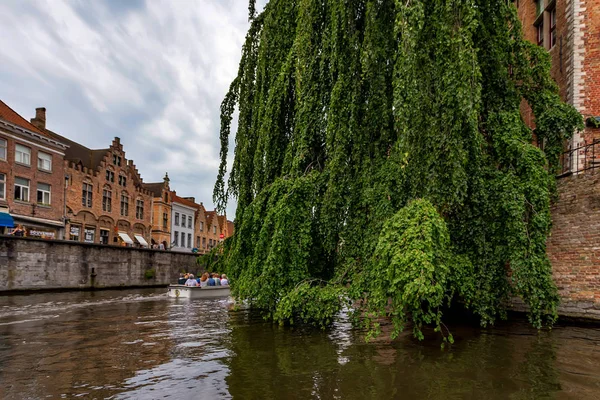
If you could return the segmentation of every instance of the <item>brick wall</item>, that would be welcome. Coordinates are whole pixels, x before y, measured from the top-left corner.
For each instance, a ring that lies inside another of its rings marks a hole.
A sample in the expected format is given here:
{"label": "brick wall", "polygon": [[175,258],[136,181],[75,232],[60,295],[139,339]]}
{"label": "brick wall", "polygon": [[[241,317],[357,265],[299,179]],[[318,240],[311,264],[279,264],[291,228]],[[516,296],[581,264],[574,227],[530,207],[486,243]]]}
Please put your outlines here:
{"label": "brick wall", "polygon": [[558,181],[558,188],[559,198],[552,208],[553,228],[547,243],[547,250],[553,269],[553,275],[562,300],[559,313],[567,316],[600,319],[600,171],[593,173],[589,173],[564,178]]}
{"label": "brick wall", "polygon": [[[127,248],[80,243],[11,237],[0,237],[0,291],[23,290],[104,288],[165,285],[176,281],[182,269],[195,273],[201,272],[201,268],[196,265],[196,257],[191,254],[152,250]],[[145,277],[147,270],[154,270],[154,278]]]}

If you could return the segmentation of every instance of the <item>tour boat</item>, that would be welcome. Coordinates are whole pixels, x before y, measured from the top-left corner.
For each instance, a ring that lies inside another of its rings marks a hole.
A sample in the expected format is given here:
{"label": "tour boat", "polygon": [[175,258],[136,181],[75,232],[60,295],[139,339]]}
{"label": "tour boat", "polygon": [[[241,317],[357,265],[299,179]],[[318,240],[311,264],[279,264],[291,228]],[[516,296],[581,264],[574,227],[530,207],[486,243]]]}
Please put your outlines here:
{"label": "tour boat", "polygon": [[175,298],[206,299],[228,297],[230,294],[230,290],[229,286],[194,287],[176,284],[171,284],[168,288],[168,296]]}

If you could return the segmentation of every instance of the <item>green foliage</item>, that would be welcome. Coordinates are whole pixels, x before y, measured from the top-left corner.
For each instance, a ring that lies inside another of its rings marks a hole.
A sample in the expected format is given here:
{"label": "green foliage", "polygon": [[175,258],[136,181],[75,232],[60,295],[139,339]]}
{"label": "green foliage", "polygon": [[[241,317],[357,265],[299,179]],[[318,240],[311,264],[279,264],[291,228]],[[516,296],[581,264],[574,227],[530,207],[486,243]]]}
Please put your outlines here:
{"label": "green foliage", "polygon": [[[558,298],[544,244],[551,225],[549,206],[563,141],[583,126],[580,114],[561,101],[551,76],[548,52],[524,40],[514,5],[503,0],[271,0],[258,15],[251,0],[249,6],[251,25],[243,48],[239,70],[221,106],[221,164],[214,194],[215,203],[223,209],[231,196],[237,200],[236,232],[219,260],[234,282],[233,293],[277,321],[327,326],[345,296],[363,316],[372,333],[377,333],[377,318],[388,315],[395,321],[395,334],[410,321],[417,337],[422,337],[421,326],[431,324],[442,330],[443,306],[466,306],[487,325],[504,316],[506,300],[518,295],[530,306],[530,320],[535,327],[554,322]],[[232,167],[226,183],[229,135],[235,107],[240,111]],[[522,101],[528,102],[537,120],[534,132],[527,128],[519,114]],[[534,134],[541,146],[532,145]]]}
{"label": "green foliage", "polygon": [[145,270],[144,274],[144,278],[147,280],[150,280],[155,278],[156,274],[156,270],[152,268]]}

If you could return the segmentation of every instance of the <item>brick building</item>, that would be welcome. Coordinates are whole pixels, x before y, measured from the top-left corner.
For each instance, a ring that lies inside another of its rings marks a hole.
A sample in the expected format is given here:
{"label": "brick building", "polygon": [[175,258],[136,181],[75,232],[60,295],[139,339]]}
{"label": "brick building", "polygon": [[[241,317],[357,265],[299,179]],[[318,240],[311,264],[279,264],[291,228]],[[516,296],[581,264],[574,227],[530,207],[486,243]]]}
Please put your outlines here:
{"label": "brick building", "polygon": [[[62,141],[55,139],[26,120],[0,100],[0,234],[9,232],[13,225],[21,224],[25,228],[27,236],[57,239],[64,238],[65,214],[65,183],[64,158],[67,145]],[[37,108],[35,120],[45,120],[45,109]]]}
{"label": "brick building", "polygon": [[171,193],[169,185],[170,180],[166,173],[163,182],[153,183],[144,183],[144,188],[150,192],[153,197],[152,216],[151,243],[153,245],[159,246],[163,249],[169,249],[171,242],[171,215],[172,217]]}
{"label": "brick building", "polygon": [[[519,18],[522,22],[524,35],[530,41],[546,48],[549,52],[552,62],[551,74],[559,86],[562,99],[576,108],[583,116],[586,121],[586,128],[584,132],[576,133],[568,145],[569,149],[576,149],[600,139],[600,130],[595,126],[600,126],[600,0],[516,0]],[[583,149],[576,151],[576,157],[570,157],[568,168],[572,171],[580,170],[586,163],[586,157],[590,158]],[[534,123],[531,111],[524,105],[522,114],[531,127]]]}
{"label": "brick building", "polygon": [[66,214],[68,223],[66,239],[91,243],[147,247],[151,237],[152,199],[152,194],[143,187],[143,181],[133,161],[127,159],[119,138],[115,138],[109,147],[104,149],[92,150],[45,128],[45,117],[43,121],[31,120],[40,129],[52,137],[65,143],[69,146],[65,153],[65,174],[68,178],[66,191],[67,195]]}

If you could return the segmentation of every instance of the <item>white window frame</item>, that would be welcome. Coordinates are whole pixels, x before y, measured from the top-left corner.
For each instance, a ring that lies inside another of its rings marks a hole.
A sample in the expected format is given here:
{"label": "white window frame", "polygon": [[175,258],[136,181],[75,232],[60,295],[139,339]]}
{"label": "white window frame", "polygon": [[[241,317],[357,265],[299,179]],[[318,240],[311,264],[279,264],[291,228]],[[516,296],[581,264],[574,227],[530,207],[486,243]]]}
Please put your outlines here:
{"label": "white window frame", "polygon": [[[38,151],[38,169],[42,171],[51,172],[52,170],[52,155],[41,151]],[[45,167],[44,162],[48,163],[47,168]],[[45,156],[47,159],[42,158]]]}
{"label": "white window frame", "polygon": [[188,228],[193,228],[192,217],[193,216],[188,216]]}
{"label": "white window frame", "polygon": [[[14,197],[16,198],[14,199],[18,201],[29,202],[30,188],[31,184],[30,180],[22,178],[17,177],[16,176],[14,186],[15,184],[15,197],[17,192],[17,187],[21,188],[20,189],[20,197],[18,198]],[[18,181],[19,179],[27,182],[27,187],[23,184],[17,183],[17,179]],[[26,189],[26,193],[27,193],[26,199],[24,199],[23,193],[23,189]]]}
{"label": "white window frame", "polygon": [[8,142],[6,139],[0,138],[0,160],[6,161],[7,159],[7,155],[8,151],[7,150]]}
{"label": "white window frame", "polygon": [[28,147],[20,144],[16,144],[15,147],[15,162],[21,164],[30,166],[31,164],[31,148]]}
{"label": "white window frame", "polygon": [[186,227],[186,216],[185,214],[181,214],[181,227]]}
{"label": "white window frame", "polygon": [[192,241],[193,239],[191,233],[188,233],[188,237],[187,248],[191,248]]}
{"label": "white window frame", "polygon": [[175,247],[179,247],[179,233],[178,231],[174,231],[174,245]]}
{"label": "white window frame", "polygon": [[[38,182],[37,187],[37,196],[36,201],[37,199],[37,204],[46,205],[50,205],[51,203],[51,185],[43,183]],[[42,200],[45,200],[45,197],[47,194],[48,202],[39,202],[39,197],[40,191],[42,194]],[[41,189],[39,185],[46,185],[48,188],[48,190]]]}
{"label": "white window frame", "polygon": [[175,226],[179,226],[179,213],[176,212],[175,215],[175,219],[174,224]]}
{"label": "white window frame", "polygon": [[0,199],[5,200],[6,200],[6,174],[2,173],[0,173]]}
{"label": "white window frame", "polygon": [[178,247],[185,248],[185,232],[181,232],[181,246]]}

